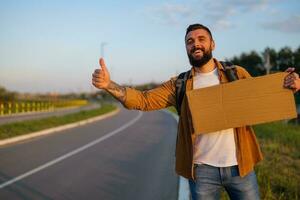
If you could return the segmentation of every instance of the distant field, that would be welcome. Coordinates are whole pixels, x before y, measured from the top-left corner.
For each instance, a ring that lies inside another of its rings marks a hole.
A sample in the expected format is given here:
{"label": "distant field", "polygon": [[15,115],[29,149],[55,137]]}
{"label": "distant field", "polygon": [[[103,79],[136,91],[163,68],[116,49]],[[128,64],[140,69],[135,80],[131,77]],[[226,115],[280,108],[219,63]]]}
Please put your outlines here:
{"label": "distant field", "polygon": [[[281,122],[276,122],[254,126],[255,131],[264,155],[264,160],[257,165],[255,169],[257,175],[260,188],[261,199],[268,200],[296,200],[300,198],[300,126],[285,123],[280,121]],[[223,192],[222,199],[229,199],[227,195]],[[173,108],[169,108],[174,112],[177,111]]]}

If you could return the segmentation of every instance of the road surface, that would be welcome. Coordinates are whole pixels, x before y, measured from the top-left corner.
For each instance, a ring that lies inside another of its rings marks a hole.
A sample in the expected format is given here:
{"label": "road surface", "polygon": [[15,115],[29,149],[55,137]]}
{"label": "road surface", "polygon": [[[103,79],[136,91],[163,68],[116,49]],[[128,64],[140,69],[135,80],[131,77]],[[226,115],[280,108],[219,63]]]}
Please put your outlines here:
{"label": "road surface", "polygon": [[178,177],[175,173],[175,162],[176,122],[169,114],[160,111],[148,112],[128,111],[122,108],[120,114],[110,118],[83,126],[20,143],[0,148],[0,199],[19,200],[24,199],[61,200],[65,199],[80,200],[84,199],[115,200],[133,200],[137,199],[146,200],[177,200],[178,184]]}

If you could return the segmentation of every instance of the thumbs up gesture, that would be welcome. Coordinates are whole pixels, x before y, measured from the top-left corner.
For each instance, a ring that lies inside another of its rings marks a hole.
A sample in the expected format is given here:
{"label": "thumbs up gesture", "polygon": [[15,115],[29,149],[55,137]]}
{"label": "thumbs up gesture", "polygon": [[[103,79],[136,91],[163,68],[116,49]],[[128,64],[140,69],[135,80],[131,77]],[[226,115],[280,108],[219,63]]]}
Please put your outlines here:
{"label": "thumbs up gesture", "polygon": [[100,69],[95,69],[94,73],[92,74],[93,78],[92,79],[92,83],[96,88],[103,89],[107,89],[111,81],[110,79],[110,75],[108,69],[107,69],[103,58],[100,58],[99,61]]}

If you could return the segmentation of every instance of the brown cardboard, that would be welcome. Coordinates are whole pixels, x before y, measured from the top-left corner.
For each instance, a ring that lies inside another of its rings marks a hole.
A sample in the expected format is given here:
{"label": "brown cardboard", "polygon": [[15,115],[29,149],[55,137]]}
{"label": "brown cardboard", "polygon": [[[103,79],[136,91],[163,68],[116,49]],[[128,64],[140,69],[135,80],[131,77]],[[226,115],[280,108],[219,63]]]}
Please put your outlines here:
{"label": "brown cardboard", "polygon": [[220,130],[231,128],[257,124],[279,120],[293,118],[297,117],[296,107],[292,90],[283,88],[283,81],[287,73],[278,73],[274,74],[253,78],[244,79],[233,82],[205,88],[192,90],[186,93],[191,114],[194,131],[197,134],[207,133]]}

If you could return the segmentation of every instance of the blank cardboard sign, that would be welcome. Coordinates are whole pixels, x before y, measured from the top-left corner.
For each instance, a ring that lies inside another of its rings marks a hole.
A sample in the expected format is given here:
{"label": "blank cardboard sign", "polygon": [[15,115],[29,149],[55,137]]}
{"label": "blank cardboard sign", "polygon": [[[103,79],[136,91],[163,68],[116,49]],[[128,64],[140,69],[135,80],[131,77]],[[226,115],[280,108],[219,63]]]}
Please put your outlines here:
{"label": "blank cardboard sign", "polygon": [[253,78],[244,79],[233,82],[205,88],[192,90],[186,93],[192,118],[192,122],[195,133],[200,134],[231,128],[257,124],[279,120],[293,118],[297,117],[296,107],[292,90],[283,88],[283,81],[287,73],[278,73],[274,74]]}

